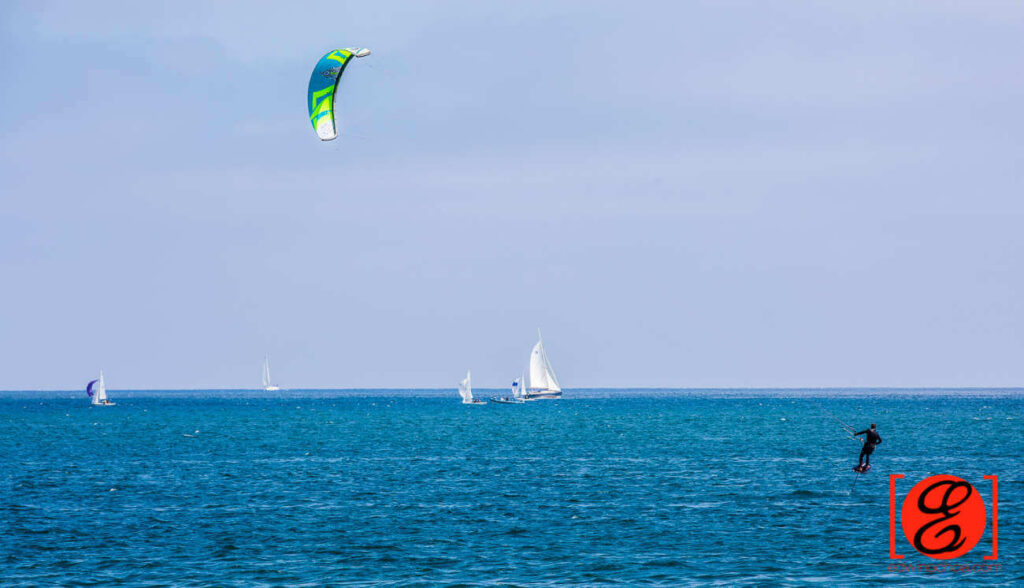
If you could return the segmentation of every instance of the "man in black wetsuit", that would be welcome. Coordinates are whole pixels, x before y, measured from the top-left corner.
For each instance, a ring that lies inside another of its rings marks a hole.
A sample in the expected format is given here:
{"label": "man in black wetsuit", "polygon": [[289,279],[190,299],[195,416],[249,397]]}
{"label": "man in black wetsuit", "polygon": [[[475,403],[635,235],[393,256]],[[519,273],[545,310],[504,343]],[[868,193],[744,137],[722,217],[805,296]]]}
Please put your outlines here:
{"label": "man in black wetsuit", "polygon": [[866,438],[863,442],[862,450],[859,457],[858,465],[854,470],[861,471],[866,471],[870,466],[870,456],[874,450],[875,446],[881,444],[882,440],[876,429],[876,424],[872,423],[869,429],[855,433],[855,436],[864,435],[866,434]]}

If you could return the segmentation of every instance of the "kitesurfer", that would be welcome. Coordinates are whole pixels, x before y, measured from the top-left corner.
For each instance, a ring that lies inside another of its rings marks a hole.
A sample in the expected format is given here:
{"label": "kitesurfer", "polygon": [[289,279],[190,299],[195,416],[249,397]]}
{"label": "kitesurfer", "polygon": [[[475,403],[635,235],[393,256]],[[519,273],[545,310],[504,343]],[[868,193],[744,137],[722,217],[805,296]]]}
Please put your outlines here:
{"label": "kitesurfer", "polygon": [[860,432],[854,433],[855,436],[866,435],[858,462],[858,466],[854,469],[861,472],[866,471],[870,466],[870,456],[873,452],[875,447],[883,442],[876,428],[876,424],[872,423],[869,429]]}

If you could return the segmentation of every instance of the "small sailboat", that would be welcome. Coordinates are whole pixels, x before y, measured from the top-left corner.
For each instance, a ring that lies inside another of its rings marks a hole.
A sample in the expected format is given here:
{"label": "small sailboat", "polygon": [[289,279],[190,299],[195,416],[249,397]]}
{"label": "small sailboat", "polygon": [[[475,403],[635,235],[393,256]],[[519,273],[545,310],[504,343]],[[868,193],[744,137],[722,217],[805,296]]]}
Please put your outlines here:
{"label": "small sailboat", "polygon": [[277,386],[274,386],[271,382],[269,366],[269,360],[268,356],[265,356],[265,360],[263,365],[262,380],[263,390],[270,392],[274,391],[278,391],[281,389]]}
{"label": "small sailboat", "polygon": [[95,406],[111,406],[116,405],[108,399],[103,373],[101,369],[98,379],[88,382],[86,390],[87,394],[91,399],[91,404]]}
{"label": "small sailboat", "polygon": [[511,387],[511,395],[502,397],[492,397],[491,401],[495,403],[504,404],[521,404],[525,402],[523,398],[524,394],[524,387],[523,385],[524,379],[523,375],[521,377],[513,381]]}
{"label": "small sailboat", "polygon": [[557,399],[562,398],[562,391],[545,351],[541,335],[538,328],[538,341],[531,352],[528,375],[530,380],[524,384],[525,388],[524,400]]}
{"label": "small sailboat", "polygon": [[473,398],[471,383],[471,376],[470,371],[467,371],[466,377],[459,383],[458,388],[459,393],[462,399],[462,404],[487,404],[487,401],[477,400]]}

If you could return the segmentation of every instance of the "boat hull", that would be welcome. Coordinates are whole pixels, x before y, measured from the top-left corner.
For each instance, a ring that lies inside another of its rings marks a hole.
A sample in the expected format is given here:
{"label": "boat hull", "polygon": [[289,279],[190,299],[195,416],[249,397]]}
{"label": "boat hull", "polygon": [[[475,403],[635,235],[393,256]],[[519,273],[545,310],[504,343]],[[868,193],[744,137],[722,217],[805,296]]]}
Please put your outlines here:
{"label": "boat hull", "polygon": [[537,393],[528,393],[525,397],[526,400],[545,400],[562,399],[562,392],[539,392]]}

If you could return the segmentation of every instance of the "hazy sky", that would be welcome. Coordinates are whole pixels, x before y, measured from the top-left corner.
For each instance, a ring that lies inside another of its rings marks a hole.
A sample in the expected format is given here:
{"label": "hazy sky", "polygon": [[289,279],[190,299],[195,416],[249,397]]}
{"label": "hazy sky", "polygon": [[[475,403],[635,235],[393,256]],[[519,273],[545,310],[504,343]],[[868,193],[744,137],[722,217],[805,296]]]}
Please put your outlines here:
{"label": "hazy sky", "polygon": [[[101,368],[115,388],[256,387],[265,352],[282,387],[452,387],[470,367],[477,386],[504,386],[523,369],[539,326],[562,386],[980,386],[1024,383],[1024,3],[958,2],[504,2],[325,2],[320,4],[231,2],[1,2],[0,20],[0,389],[78,388]],[[322,144],[309,124],[305,101],[309,72],[322,53],[344,46],[369,46],[374,54],[349,66],[340,91],[341,138]]]}

